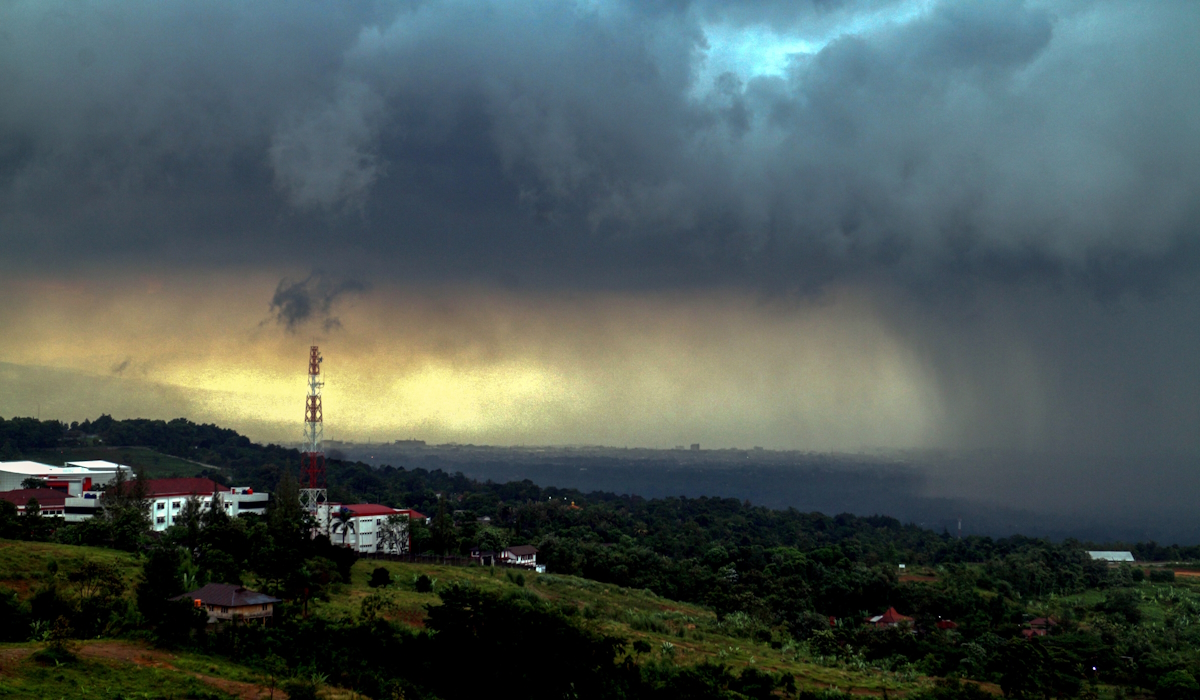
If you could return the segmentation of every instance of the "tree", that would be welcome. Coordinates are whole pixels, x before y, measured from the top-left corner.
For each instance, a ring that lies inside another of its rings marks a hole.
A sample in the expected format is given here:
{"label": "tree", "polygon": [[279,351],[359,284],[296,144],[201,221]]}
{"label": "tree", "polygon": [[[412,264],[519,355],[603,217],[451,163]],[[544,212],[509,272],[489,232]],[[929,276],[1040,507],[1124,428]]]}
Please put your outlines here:
{"label": "tree", "polygon": [[335,516],[335,521],[333,525],[335,532],[340,531],[342,542],[342,547],[346,546],[346,538],[348,533],[355,528],[355,524],[353,518],[353,513],[347,509],[343,508],[338,510]]}
{"label": "tree", "polygon": [[184,593],[184,562],[185,552],[179,547],[167,544],[158,546],[152,549],[143,568],[142,579],[137,585],[136,594],[138,610],[152,625],[160,625],[165,621],[168,599]]}
{"label": "tree", "polygon": [[432,542],[434,550],[439,554],[445,554],[448,550],[455,549],[454,524],[448,509],[445,495],[441,495],[438,501],[438,509],[432,528]]}
{"label": "tree", "polygon": [[379,525],[377,537],[383,551],[387,553],[401,554],[408,553],[409,517],[399,514],[391,514]]}
{"label": "tree", "polygon": [[11,441],[6,440],[0,448],[0,461],[14,461],[20,459],[21,455],[20,451],[15,448]]}
{"label": "tree", "polygon": [[0,642],[12,642],[24,640],[27,633],[28,617],[22,609],[18,599],[16,593],[5,588],[0,588]]}
{"label": "tree", "polygon": [[0,538],[5,539],[18,539],[21,535],[21,522],[18,509],[16,505],[10,501],[4,500],[0,500]]}
{"label": "tree", "polygon": [[68,571],[66,579],[75,585],[78,613],[75,617],[75,627],[81,636],[89,637],[102,634],[116,613],[123,612],[125,606],[122,597],[126,589],[124,577],[119,566],[111,562],[106,563],[91,559],[86,559]]}
{"label": "tree", "polygon": [[1200,685],[1193,675],[1184,670],[1175,670],[1163,676],[1158,682],[1155,689],[1155,697],[1159,700],[1193,700],[1200,695]]}
{"label": "tree", "polygon": [[372,572],[368,585],[373,588],[384,587],[390,585],[392,581],[389,570],[384,567],[376,567]]}
{"label": "tree", "polygon": [[138,478],[130,483],[122,469],[117,471],[112,482],[101,497],[102,513],[95,517],[103,517],[108,526],[107,531],[110,546],[128,551],[135,551],[140,548],[146,534],[150,528],[149,504],[143,470],[139,469]]}
{"label": "tree", "polygon": [[26,504],[24,512],[20,515],[19,530],[22,539],[33,541],[44,541],[49,539],[54,527],[54,520],[41,516],[40,505],[36,498],[30,498]]}
{"label": "tree", "polygon": [[42,489],[48,486],[47,481],[36,477],[28,477],[21,482],[21,487],[24,489]]}
{"label": "tree", "polygon": [[506,532],[498,528],[487,526],[480,529],[476,536],[476,540],[478,545],[481,550],[490,551],[499,551],[505,549],[508,545],[508,538]]}

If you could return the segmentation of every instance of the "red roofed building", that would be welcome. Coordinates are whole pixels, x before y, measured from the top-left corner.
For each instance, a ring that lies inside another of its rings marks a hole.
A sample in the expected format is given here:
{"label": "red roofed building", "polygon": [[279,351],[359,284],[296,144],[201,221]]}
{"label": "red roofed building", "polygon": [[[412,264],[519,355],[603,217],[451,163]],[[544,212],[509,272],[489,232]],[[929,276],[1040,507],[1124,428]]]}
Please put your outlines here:
{"label": "red roofed building", "polygon": [[1058,626],[1058,621],[1052,617],[1040,617],[1032,620],[1027,624],[1027,628],[1022,630],[1022,633],[1025,638],[1039,637],[1048,635],[1053,627]]}
{"label": "red roofed building", "polygon": [[329,504],[328,516],[331,541],[361,553],[404,554],[410,552],[410,539],[409,522],[416,517],[424,520],[424,516],[412,509],[397,509],[378,504]]}
{"label": "red roofed building", "polygon": [[877,628],[895,627],[905,625],[911,625],[914,618],[903,615],[897,612],[894,607],[890,607],[884,614],[875,616],[867,619],[866,623]]}
{"label": "red roofed building", "polygon": [[19,513],[24,513],[30,499],[36,500],[42,515],[59,516],[64,515],[65,502],[68,496],[67,492],[49,488],[38,488],[36,489],[22,489],[0,492],[0,500],[5,500],[15,504]]}

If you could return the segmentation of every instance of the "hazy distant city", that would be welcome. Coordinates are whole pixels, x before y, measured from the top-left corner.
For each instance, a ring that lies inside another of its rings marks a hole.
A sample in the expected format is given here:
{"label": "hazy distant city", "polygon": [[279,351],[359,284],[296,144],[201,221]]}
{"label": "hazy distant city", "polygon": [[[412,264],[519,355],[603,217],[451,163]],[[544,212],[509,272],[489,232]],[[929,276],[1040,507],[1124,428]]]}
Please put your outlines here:
{"label": "hazy distant city", "polygon": [[[961,520],[963,533],[1002,536],[1016,533],[1097,540],[1112,539],[1200,542],[1200,529],[1188,515],[1187,492],[1198,484],[1188,458],[1160,457],[1153,477],[1126,459],[984,451],[954,454],[934,451],[884,452],[848,454],[685,445],[670,449],[628,448],[597,446],[495,446],[451,443],[434,445],[412,438],[383,442],[325,441],[331,457],[373,464],[461,473],[469,477],[497,482],[528,479],[537,484],[657,498],[674,496],[738,498],[769,507],[861,515],[884,514],[956,535]],[[1097,515],[1097,503],[1104,504],[1103,515]],[[1099,479],[1086,477],[1096,473],[1107,475]]]}

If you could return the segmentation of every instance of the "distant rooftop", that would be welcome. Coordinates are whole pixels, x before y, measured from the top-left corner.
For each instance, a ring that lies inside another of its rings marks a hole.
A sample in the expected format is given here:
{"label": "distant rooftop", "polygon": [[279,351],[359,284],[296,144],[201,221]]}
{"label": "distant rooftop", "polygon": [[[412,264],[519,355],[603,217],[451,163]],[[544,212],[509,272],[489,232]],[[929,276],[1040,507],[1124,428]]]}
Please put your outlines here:
{"label": "distant rooftop", "polygon": [[78,467],[89,470],[104,471],[117,471],[118,469],[126,471],[131,471],[131,467],[104,460],[87,460],[81,461],[66,462],[66,466],[71,467]]}
{"label": "distant rooftop", "polygon": [[1097,560],[1119,562],[1134,562],[1135,559],[1132,553],[1128,551],[1089,551],[1088,553],[1093,560]]}
{"label": "distant rooftop", "polygon": [[62,467],[47,465],[31,461],[23,460],[22,461],[0,462],[0,471],[12,473],[31,475],[52,474],[57,474],[62,473],[63,469]]}

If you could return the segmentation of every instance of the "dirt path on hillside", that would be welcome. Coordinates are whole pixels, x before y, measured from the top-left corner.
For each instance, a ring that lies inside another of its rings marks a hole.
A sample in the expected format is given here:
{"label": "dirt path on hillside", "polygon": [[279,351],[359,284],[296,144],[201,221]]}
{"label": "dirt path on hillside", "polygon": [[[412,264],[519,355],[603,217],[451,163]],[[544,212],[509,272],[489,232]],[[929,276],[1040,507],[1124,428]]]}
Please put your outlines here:
{"label": "dirt path on hillside", "polygon": [[[86,658],[116,660],[131,663],[140,666],[169,669],[187,674],[214,688],[244,700],[256,700],[272,697],[268,690],[256,684],[207,675],[179,668],[172,663],[177,657],[170,653],[123,641],[101,641],[81,645],[78,654]],[[277,688],[274,692],[274,699],[287,700],[287,694]]]}
{"label": "dirt path on hillside", "polygon": [[33,649],[29,648],[9,648],[5,649],[0,649],[0,677],[10,674],[9,670],[19,664],[32,654]]}

